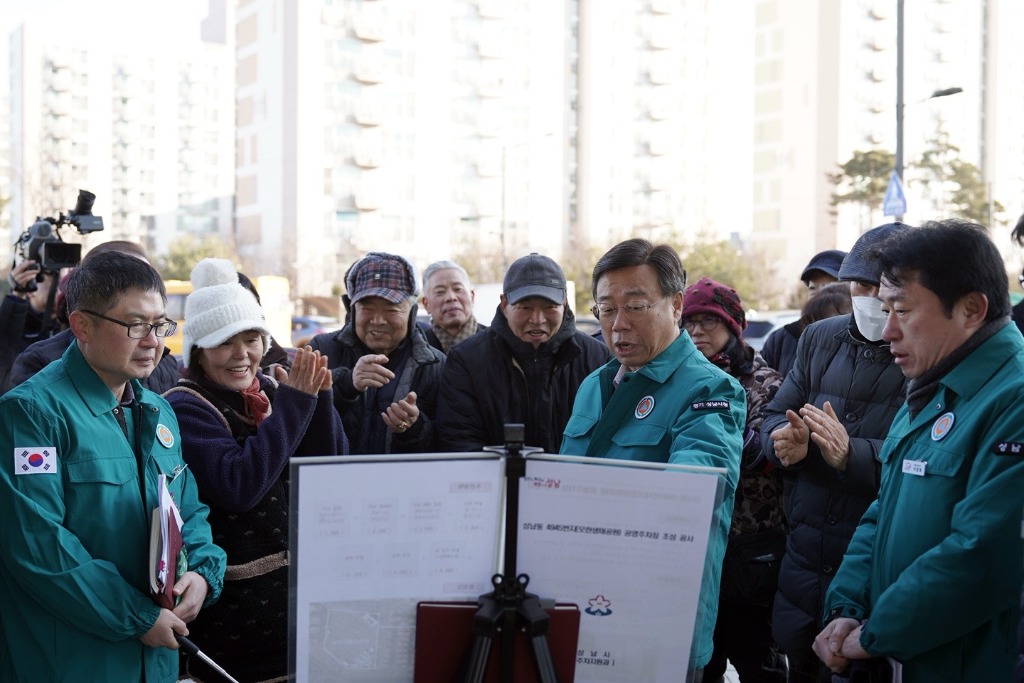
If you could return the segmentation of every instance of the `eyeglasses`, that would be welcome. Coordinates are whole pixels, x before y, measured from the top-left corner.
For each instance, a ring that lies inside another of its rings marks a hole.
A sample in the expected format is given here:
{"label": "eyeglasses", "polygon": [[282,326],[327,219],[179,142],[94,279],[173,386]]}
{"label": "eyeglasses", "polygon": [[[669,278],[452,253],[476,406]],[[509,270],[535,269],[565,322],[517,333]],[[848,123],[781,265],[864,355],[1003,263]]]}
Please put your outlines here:
{"label": "eyeglasses", "polygon": [[613,321],[617,314],[621,310],[627,319],[635,322],[644,319],[648,314],[650,309],[658,303],[668,297],[663,297],[657,301],[652,303],[637,301],[629,302],[621,307],[604,304],[598,304],[592,307],[591,311],[598,320],[608,322]]}
{"label": "eyeglasses", "polygon": [[128,338],[139,339],[147,338],[152,331],[158,337],[166,337],[170,336],[175,332],[177,325],[176,321],[166,320],[156,323],[147,323],[143,322],[129,323],[114,319],[93,311],[85,309],[78,309],[82,312],[127,328]]}
{"label": "eyeglasses", "polygon": [[683,327],[688,332],[693,332],[698,325],[705,331],[709,332],[717,328],[721,321],[720,317],[709,315],[698,320],[690,319],[685,319],[681,322]]}

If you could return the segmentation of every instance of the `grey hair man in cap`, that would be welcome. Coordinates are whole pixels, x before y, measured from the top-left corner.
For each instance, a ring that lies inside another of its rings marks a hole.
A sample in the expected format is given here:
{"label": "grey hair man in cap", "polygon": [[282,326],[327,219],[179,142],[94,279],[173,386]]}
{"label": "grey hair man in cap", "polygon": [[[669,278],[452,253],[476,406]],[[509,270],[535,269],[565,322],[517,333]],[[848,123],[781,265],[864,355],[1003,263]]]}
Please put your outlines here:
{"label": "grey hair man in cap", "polygon": [[505,275],[501,300],[490,327],[451,349],[443,375],[438,407],[437,433],[440,451],[480,451],[483,447],[504,444],[503,424],[516,421],[525,425],[525,445],[541,447],[547,452],[557,453],[579,384],[588,374],[608,360],[609,352],[605,345],[576,329],[574,314],[568,305],[566,278],[560,266],[548,257],[534,253],[515,260]]}
{"label": "grey hair man in cap", "polygon": [[[760,353],[769,367],[778,370],[784,377],[792,367],[795,356],[797,341],[805,325],[800,319],[775,330],[766,338]],[[800,278],[806,288],[808,298],[813,298],[819,289],[839,279],[839,270],[846,255],[844,251],[833,249],[820,252],[814,255],[803,271]]]}
{"label": "grey hair man in cap", "polygon": [[882,270],[876,254],[894,234],[915,228],[897,222],[873,228],[860,236],[838,270],[840,280],[849,281],[855,313],[828,318],[809,325],[799,338],[795,363],[765,413],[761,434],[765,456],[785,473],[785,512],[790,531],[773,607],[772,626],[774,638],[789,658],[790,681],[814,683],[823,671],[811,647],[819,632],[825,593],[843,557],[858,522],[878,493],[880,473],[879,453],[890,424],[904,399],[904,378],[880,333],[885,321],[877,298]]}
{"label": "grey hair man in cap", "polygon": [[342,298],[348,312],[346,324],[340,331],[321,334],[311,339],[310,346],[327,357],[332,374],[335,402],[350,440],[350,453],[371,454],[430,452],[434,450],[434,419],[438,388],[445,355],[430,345],[415,322],[419,291],[414,266],[402,256],[380,252],[371,252],[350,267],[345,277],[346,293]]}

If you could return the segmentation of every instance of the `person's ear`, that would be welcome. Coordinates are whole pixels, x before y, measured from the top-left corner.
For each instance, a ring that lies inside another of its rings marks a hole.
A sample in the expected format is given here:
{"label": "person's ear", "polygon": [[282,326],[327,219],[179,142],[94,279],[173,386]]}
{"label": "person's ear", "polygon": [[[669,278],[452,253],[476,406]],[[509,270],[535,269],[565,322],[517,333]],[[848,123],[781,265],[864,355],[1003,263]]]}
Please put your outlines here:
{"label": "person's ear", "polygon": [[970,292],[962,297],[957,306],[961,308],[968,327],[980,327],[985,324],[989,303],[986,295],[980,292]]}
{"label": "person's ear", "polygon": [[68,317],[69,326],[76,339],[84,342],[88,342],[92,324],[90,317],[80,311],[73,311]]}
{"label": "person's ear", "polygon": [[681,325],[681,313],[683,308],[684,298],[683,292],[675,292],[671,297],[671,301],[674,320]]}

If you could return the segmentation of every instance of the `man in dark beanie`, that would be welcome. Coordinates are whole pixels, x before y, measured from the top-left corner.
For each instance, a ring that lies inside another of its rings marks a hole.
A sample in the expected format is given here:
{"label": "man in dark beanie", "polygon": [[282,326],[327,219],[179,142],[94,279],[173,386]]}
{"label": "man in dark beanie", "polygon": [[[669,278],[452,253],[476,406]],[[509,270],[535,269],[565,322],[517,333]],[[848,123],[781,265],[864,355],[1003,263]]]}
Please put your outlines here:
{"label": "man in dark beanie", "polygon": [[895,234],[915,228],[897,222],[876,227],[860,236],[838,270],[840,280],[849,282],[855,312],[811,323],[800,336],[794,364],[774,399],[769,403],[761,430],[761,442],[767,458],[783,470],[785,511],[790,534],[780,572],[772,619],[773,636],[790,661],[790,682],[809,683],[830,678],[811,648],[820,628],[824,596],[861,517],[878,493],[880,470],[878,454],[890,425],[904,398],[904,378],[880,333],[884,320],[877,297],[882,267],[873,253]]}
{"label": "man in dark beanie", "polygon": [[339,331],[319,334],[308,345],[326,356],[331,369],[335,401],[349,439],[351,454],[372,454],[432,452],[435,447],[433,422],[441,372],[445,361],[444,354],[430,345],[415,322],[419,290],[413,265],[402,256],[380,252],[371,252],[350,267],[345,276],[346,293],[342,298],[348,312],[347,324]]}

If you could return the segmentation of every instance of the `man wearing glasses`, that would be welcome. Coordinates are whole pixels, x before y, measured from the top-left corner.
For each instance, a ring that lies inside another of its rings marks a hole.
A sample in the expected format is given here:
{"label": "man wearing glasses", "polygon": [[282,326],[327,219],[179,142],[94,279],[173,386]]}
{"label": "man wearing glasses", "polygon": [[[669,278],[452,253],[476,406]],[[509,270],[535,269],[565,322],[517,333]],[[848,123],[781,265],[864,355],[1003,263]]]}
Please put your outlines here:
{"label": "man wearing glasses", "polygon": [[577,389],[584,378],[608,359],[608,351],[600,342],[576,330],[574,315],[567,301],[567,282],[561,267],[549,257],[534,253],[517,259],[509,268],[504,279],[501,300],[490,327],[452,348],[442,376],[437,421],[439,450],[473,452],[504,443],[503,424],[519,422],[525,425],[525,445],[543,448],[547,452],[557,452]]}
{"label": "man wearing glasses", "polygon": [[[0,464],[0,602],[3,606],[0,681],[175,681],[178,669],[176,634],[188,635],[187,623],[220,594],[225,566],[225,553],[212,543],[206,506],[198,501],[195,482],[182,461],[177,421],[167,401],[141,386],[161,358],[165,338],[176,326],[165,317],[165,292],[159,273],[137,257],[111,251],[85,260],[72,274],[66,288],[70,325],[76,340],[60,358],[0,399],[0,449],[13,459]],[[158,502],[158,475],[166,475],[170,492],[182,515],[182,539],[188,556],[187,569],[175,582],[176,608],[158,607],[151,597],[148,570],[150,517]]]}
{"label": "man wearing glasses", "polygon": [[699,683],[712,654],[722,562],[726,546],[739,471],[746,412],[745,394],[738,382],[708,361],[679,326],[687,277],[677,254],[669,245],[656,245],[644,239],[631,239],[617,245],[600,258],[593,272],[594,311],[600,321],[603,337],[615,358],[590,375],[580,387],[561,447],[562,454],[724,468],[720,486],[724,494],[714,509],[686,681]]}

